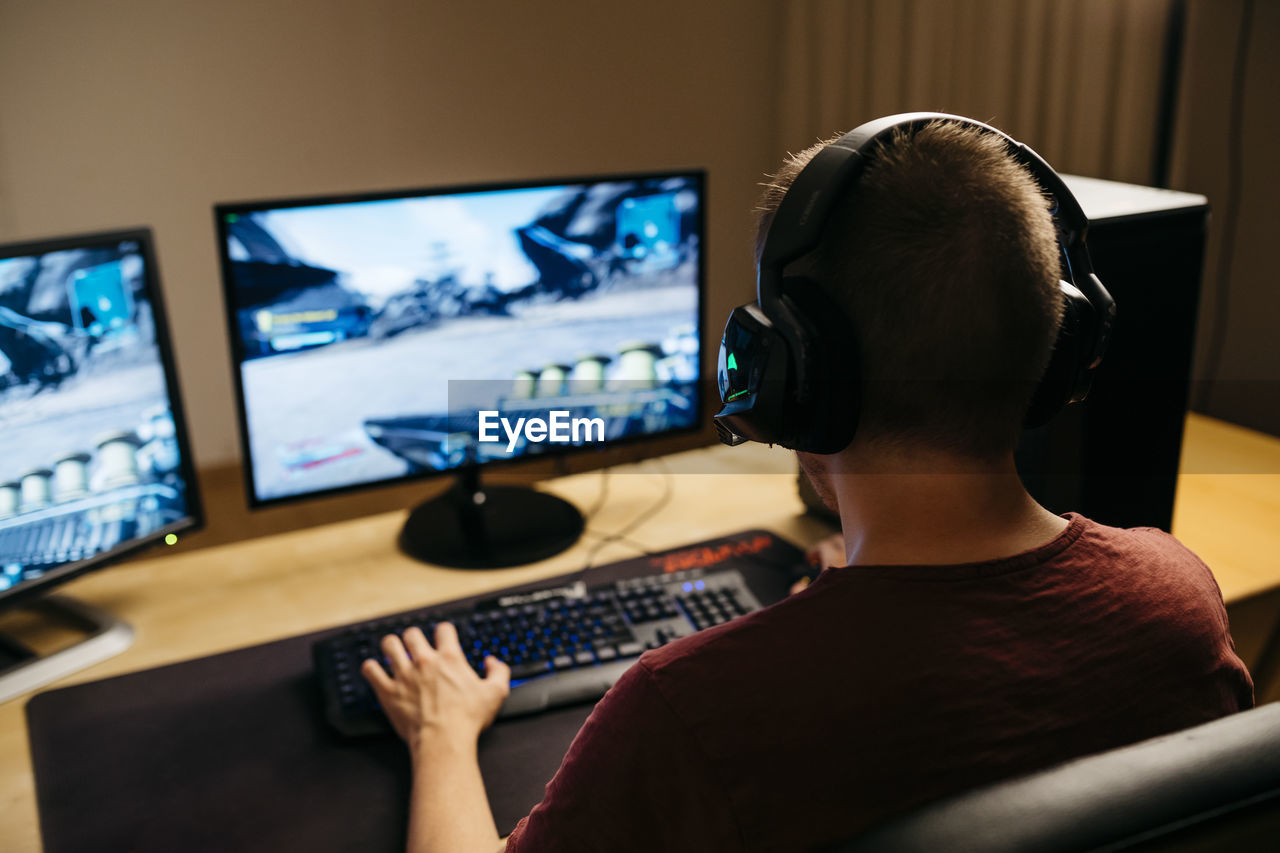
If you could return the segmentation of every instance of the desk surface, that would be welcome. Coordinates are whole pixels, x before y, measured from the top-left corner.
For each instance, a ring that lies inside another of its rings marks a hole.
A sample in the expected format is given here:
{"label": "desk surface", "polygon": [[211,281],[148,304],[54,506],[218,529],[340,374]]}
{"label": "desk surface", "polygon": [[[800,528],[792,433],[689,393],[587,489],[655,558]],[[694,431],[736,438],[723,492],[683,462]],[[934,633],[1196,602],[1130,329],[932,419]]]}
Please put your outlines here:
{"label": "desk surface", "polygon": [[[672,499],[631,536],[651,549],[663,549],[748,527],[765,527],[802,544],[826,534],[826,526],[804,515],[796,492],[794,462],[789,452],[754,446],[690,451],[669,463],[679,475],[664,474],[665,462],[613,469],[606,499],[588,524],[588,534],[570,551],[534,565],[487,572],[464,572],[424,566],[398,554],[394,545],[404,511],[126,564],[67,584],[64,592],[111,611],[135,625],[135,644],[124,653],[54,685],[91,680],[286,637],[334,625],[531,581],[579,568],[602,536],[625,526],[652,506],[670,486]],[[1173,531],[1214,569],[1226,599],[1233,602],[1280,586],[1280,524],[1280,441],[1192,414],[1189,419],[1181,478]],[[40,850],[22,699],[0,705],[0,849],[15,853]],[[548,481],[543,487],[587,509],[597,501],[603,477],[597,472]],[[612,542],[598,550],[596,564],[636,555],[635,546]]]}

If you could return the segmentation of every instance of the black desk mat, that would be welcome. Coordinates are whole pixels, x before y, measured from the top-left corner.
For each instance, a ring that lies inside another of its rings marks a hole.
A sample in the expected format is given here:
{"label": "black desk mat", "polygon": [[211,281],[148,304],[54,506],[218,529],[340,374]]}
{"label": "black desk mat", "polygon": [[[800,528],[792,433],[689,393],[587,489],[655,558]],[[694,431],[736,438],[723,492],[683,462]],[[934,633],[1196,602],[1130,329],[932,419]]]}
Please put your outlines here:
{"label": "black desk mat", "polygon": [[[168,851],[403,851],[411,773],[405,749],[393,736],[346,740],[333,733],[323,719],[318,687],[311,673],[310,645],[329,630],[39,694],[26,705],[42,838],[46,853],[92,850]],[[478,755],[497,826],[504,835],[541,799],[544,788],[592,706],[588,704],[501,722],[482,736]],[[591,584],[644,573],[726,565],[741,569],[758,598],[768,604],[786,595],[789,569],[802,557],[794,546],[766,530],[750,530],[663,553],[614,563],[591,570]],[[523,588],[555,585],[551,578]]]}

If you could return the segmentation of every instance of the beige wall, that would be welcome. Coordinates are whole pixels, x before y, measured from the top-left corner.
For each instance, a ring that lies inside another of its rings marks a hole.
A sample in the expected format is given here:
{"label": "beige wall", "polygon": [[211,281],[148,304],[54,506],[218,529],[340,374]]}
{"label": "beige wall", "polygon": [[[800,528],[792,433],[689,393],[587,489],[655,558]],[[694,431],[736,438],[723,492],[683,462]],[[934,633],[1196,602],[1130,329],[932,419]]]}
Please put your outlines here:
{"label": "beige wall", "polygon": [[771,129],[777,4],[768,0],[653,0],[636,6],[573,0],[465,3],[395,0],[118,0],[3,0],[0,4],[0,241],[149,223],[154,228],[198,461],[205,467],[238,457],[211,209],[215,201],[674,167],[709,169],[710,326],[718,327],[731,304],[749,299],[753,288],[748,229],[756,182],[774,160]]}

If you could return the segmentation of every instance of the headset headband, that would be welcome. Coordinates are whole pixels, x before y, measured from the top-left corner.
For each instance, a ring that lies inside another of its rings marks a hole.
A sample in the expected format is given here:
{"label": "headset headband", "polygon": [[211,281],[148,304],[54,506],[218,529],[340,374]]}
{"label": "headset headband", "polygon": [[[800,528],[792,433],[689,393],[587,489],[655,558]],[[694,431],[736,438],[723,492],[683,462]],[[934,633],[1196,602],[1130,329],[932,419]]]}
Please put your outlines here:
{"label": "headset headband", "polygon": [[1094,275],[1085,244],[1089,222],[1078,202],[1056,171],[1032,149],[990,125],[967,118],[944,113],[916,112],[893,115],[870,121],[846,133],[819,151],[797,176],[778,207],[767,234],[758,270],[757,299],[766,310],[776,305],[781,292],[782,270],[789,264],[813,252],[820,243],[833,206],[853,184],[881,144],[890,141],[894,133],[901,130],[911,135],[933,121],[952,121],[1001,138],[1009,154],[1027,169],[1040,187],[1054,199],[1053,213],[1069,281],[1082,291],[1095,308],[1103,326],[1098,343],[1105,342],[1114,312],[1114,301]]}

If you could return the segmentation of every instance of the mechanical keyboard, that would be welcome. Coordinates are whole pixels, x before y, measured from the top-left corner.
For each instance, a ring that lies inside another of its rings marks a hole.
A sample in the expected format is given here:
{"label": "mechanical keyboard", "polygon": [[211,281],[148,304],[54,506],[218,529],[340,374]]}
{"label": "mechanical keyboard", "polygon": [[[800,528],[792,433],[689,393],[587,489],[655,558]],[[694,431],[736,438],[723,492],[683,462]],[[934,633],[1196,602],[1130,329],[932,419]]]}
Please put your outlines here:
{"label": "mechanical keyboard", "polygon": [[437,622],[453,622],[470,665],[483,675],[484,656],[492,654],[510,665],[512,688],[497,717],[504,718],[600,698],[644,651],[761,608],[738,569],[694,570],[642,576],[591,586],[581,583],[502,595],[462,609],[445,605],[402,613],[351,626],[313,645],[313,662],[322,687],[327,719],[341,734],[353,736],[389,731],[389,724],[360,672],[361,662],[371,657],[381,660],[380,639],[418,625],[431,640]]}

